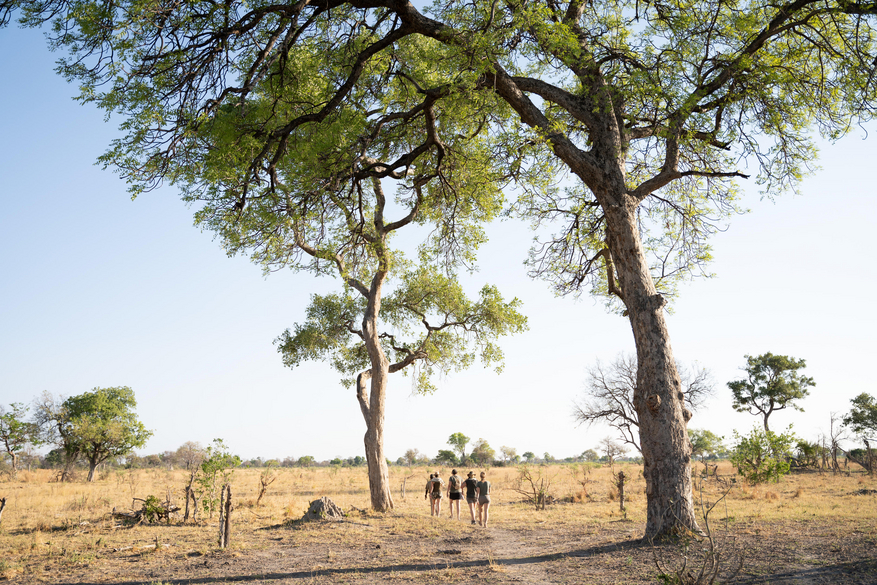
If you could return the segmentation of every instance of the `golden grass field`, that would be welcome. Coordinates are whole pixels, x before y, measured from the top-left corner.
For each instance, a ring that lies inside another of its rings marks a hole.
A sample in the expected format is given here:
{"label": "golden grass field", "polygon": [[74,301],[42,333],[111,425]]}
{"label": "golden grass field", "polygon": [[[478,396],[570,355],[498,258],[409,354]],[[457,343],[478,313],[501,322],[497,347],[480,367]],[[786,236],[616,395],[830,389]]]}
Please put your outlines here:
{"label": "golden grass field", "polygon": [[[8,498],[0,527],[0,577],[16,582],[125,583],[307,583],[432,582],[436,577],[448,582],[481,582],[656,583],[655,550],[639,545],[645,520],[644,482],[638,465],[615,465],[633,479],[625,489],[627,516],[621,513],[609,466],[591,468],[587,475],[563,464],[531,468],[551,480],[550,494],[559,500],[538,512],[516,491],[517,467],[498,467],[487,470],[492,486],[491,526],[486,529],[471,526],[464,502],[460,521],[447,519],[447,501],[443,502],[442,518],[432,519],[422,489],[433,467],[390,468],[396,510],[384,515],[369,512],[366,468],[280,468],[259,507],[255,507],[261,469],[237,469],[232,478],[234,508],[230,548],[217,549],[217,518],[184,524],[177,518],[168,523],[127,527],[110,516],[112,509],[130,510],[133,499],[152,495],[181,504],[188,475],[184,470],[104,470],[95,483],[56,483],[52,471],[20,472],[15,481],[0,482],[0,497]],[[876,479],[854,469],[851,474],[793,474],[776,483],[748,487],[741,478],[710,516],[713,533],[727,536],[737,550],[747,549],[741,583],[877,583],[877,496],[856,493],[877,488]],[[342,523],[297,523],[312,500],[326,495],[350,514]],[[720,497],[721,484],[712,479],[697,482],[696,498],[710,503]],[[679,560],[680,549],[664,546],[659,554]],[[729,463],[720,463],[719,476],[734,477]],[[406,498],[399,490],[406,477]]]}

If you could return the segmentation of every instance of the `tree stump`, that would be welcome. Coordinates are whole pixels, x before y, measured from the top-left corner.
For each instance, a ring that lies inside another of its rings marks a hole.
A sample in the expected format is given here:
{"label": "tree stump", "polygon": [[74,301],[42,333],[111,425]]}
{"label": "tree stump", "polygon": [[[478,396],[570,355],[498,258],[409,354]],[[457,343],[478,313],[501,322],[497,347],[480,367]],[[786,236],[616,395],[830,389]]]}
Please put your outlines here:
{"label": "tree stump", "polygon": [[230,484],[225,484],[222,489],[221,493],[219,527],[219,547],[224,549],[229,545],[230,526],[230,519],[232,508],[231,493]]}

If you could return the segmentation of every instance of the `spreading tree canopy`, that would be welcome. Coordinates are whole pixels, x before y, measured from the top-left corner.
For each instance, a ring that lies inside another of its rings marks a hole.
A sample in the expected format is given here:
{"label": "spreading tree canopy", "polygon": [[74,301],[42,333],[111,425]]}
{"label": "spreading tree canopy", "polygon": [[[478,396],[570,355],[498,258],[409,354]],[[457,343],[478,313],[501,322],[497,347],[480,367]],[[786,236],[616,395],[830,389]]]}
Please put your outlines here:
{"label": "spreading tree canopy", "polygon": [[28,444],[37,446],[41,443],[38,425],[25,419],[28,410],[27,406],[20,403],[11,403],[8,410],[5,406],[0,405],[0,443],[10,458],[13,476],[17,471],[18,455]]}
{"label": "spreading tree canopy", "polygon": [[56,444],[64,450],[67,467],[80,458],[86,459],[90,465],[87,481],[93,481],[97,466],[111,457],[125,456],[136,448],[143,447],[152,434],[139,420],[135,412],[136,401],[132,388],[122,387],[99,388],[59,401],[46,392],[37,403],[37,418],[48,441]]}
{"label": "spreading tree canopy", "polygon": [[877,435],[877,400],[872,396],[863,392],[851,400],[852,408],[843,418],[844,425],[849,427],[858,435],[864,437],[869,437],[873,440]]}
{"label": "spreading tree canopy", "polygon": [[768,420],[773,412],[790,407],[799,410],[803,409],[795,402],[806,397],[809,393],[809,387],[816,385],[813,379],[798,372],[806,366],[806,360],[768,353],[757,356],[745,356],[747,363],[744,369],[748,375],[746,379],[727,382],[733,394],[733,406],[735,410],[763,416],[764,431],[769,431]]}
{"label": "spreading tree canopy", "polygon": [[[838,0],[747,1],[699,0],[585,2],[581,0],[448,0],[424,9],[400,0],[336,0],[284,3],[237,1],[165,3],[160,0],[0,0],[0,20],[19,8],[25,25],[52,23],[51,43],[70,52],[58,69],[82,85],[82,99],[123,115],[125,134],[104,158],[131,180],[135,192],[169,179],[187,184],[186,198],[214,197],[216,204],[199,218],[219,230],[249,232],[246,221],[278,221],[252,209],[290,196],[391,178],[405,182],[408,195],[428,175],[433,185],[466,184],[453,178],[469,171],[441,145],[475,140],[492,154],[482,159],[492,171],[470,176],[492,183],[514,180],[520,196],[516,209],[544,230],[532,252],[532,272],[551,281],[561,294],[592,290],[629,319],[637,347],[637,408],[647,487],[647,538],[697,528],[691,494],[688,419],[663,310],[680,278],[705,271],[710,237],[738,207],[734,179],[754,174],[769,195],[796,184],[814,157],[813,129],[833,138],[872,115],[875,99],[875,3]],[[321,212],[297,195],[286,206],[297,214]],[[349,220],[364,227],[374,216],[366,212]],[[289,156],[307,143],[305,158]],[[348,169],[326,174],[322,168]]]}

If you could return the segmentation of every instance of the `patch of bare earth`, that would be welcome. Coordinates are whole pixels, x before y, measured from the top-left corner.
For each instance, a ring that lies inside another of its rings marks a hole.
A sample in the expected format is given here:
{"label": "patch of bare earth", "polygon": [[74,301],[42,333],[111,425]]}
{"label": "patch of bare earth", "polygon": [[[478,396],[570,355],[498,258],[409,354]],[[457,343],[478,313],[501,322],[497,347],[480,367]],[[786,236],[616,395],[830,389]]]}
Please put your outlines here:
{"label": "patch of bare earth", "polygon": [[[150,543],[147,531],[142,542],[127,550],[94,547],[90,558],[73,563],[45,559],[12,578],[15,583],[212,584],[234,583],[273,584],[298,583],[508,583],[633,584],[658,582],[656,555],[665,567],[677,567],[682,561],[682,550],[678,542],[651,546],[641,544],[640,524],[621,521],[569,527],[536,522],[530,527],[499,521],[485,530],[468,523],[401,514],[359,516],[340,522],[323,522],[255,529],[237,534],[238,544],[225,551],[188,549],[185,541]],[[819,520],[807,521],[784,520],[754,524],[735,522],[729,528],[735,550],[744,550],[744,567],[733,583],[785,585],[798,584],[864,585],[877,583],[877,534],[873,525]],[[696,570],[699,545],[689,547],[689,569]]]}

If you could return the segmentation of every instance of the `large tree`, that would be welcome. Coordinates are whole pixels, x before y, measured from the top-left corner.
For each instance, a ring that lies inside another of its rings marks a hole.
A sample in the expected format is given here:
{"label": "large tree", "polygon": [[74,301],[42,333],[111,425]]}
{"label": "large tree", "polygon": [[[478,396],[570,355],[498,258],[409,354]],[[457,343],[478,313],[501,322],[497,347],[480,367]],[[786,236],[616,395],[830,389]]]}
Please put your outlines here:
{"label": "large tree", "polygon": [[769,417],[775,412],[790,407],[800,411],[804,410],[796,402],[806,397],[809,393],[809,387],[816,385],[813,379],[798,372],[806,366],[806,360],[768,353],[757,356],[745,356],[747,363],[744,369],[747,375],[745,379],[732,381],[727,384],[733,395],[733,408],[738,411],[762,416],[765,431],[770,431],[768,424]]}
{"label": "large tree", "polygon": [[135,412],[136,401],[132,388],[123,387],[97,388],[79,395],[70,397],[61,402],[46,394],[37,402],[37,418],[40,422],[46,437],[64,450],[68,467],[79,458],[83,458],[89,463],[88,482],[94,481],[95,469],[108,458],[127,455],[135,448],[143,447],[152,434],[139,420]]}
{"label": "large tree", "polygon": [[[182,163],[201,168],[189,145],[225,108],[245,116],[261,108],[262,116],[243,125],[237,156],[249,172],[235,177],[237,198],[228,215],[281,188],[280,168],[290,148],[307,136],[341,134],[350,130],[346,107],[358,103],[373,121],[386,114],[385,99],[405,94],[422,98],[424,108],[401,112],[374,131],[392,141],[395,128],[421,123],[430,105],[464,94],[479,101],[485,93],[498,98],[497,106],[465,118],[474,134],[503,145],[490,162],[507,169],[523,194],[518,208],[535,222],[559,226],[533,250],[533,272],[552,280],[561,294],[589,289],[607,297],[629,320],[637,348],[637,408],[648,492],[646,538],[697,528],[691,494],[691,468],[686,409],[663,311],[678,279],[701,271],[709,257],[708,238],[736,208],[734,179],[746,176],[739,168],[756,168],[766,193],[794,185],[813,158],[812,127],[834,138],[873,110],[875,88],[874,3],[843,0],[794,0],[786,2],[704,0],[587,2],[580,0],[451,0],[433,5],[427,13],[401,0],[335,0],[273,4],[260,2],[164,3],[157,0],[122,0],[110,4],[93,0],[0,0],[0,10],[22,7],[26,25],[54,20],[53,43],[74,51],[59,70],[83,85],[82,99],[125,114],[127,134],[105,160],[118,165],[137,188],[158,183]],[[387,166],[351,169],[384,175],[409,169],[410,156],[400,152]],[[534,180],[553,171],[570,180],[554,187]],[[278,99],[268,88],[299,87],[296,99]],[[314,167],[332,161],[330,156],[313,156]],[[454,123],[454,109],[440,123]],[[246,105],[259,94],[262,106]],[[357,132],[367,143],[373,134]]]}

